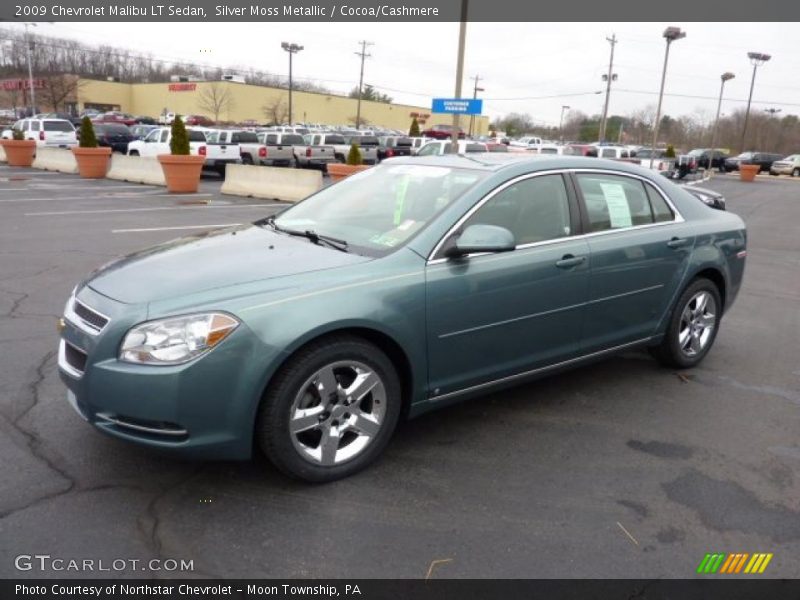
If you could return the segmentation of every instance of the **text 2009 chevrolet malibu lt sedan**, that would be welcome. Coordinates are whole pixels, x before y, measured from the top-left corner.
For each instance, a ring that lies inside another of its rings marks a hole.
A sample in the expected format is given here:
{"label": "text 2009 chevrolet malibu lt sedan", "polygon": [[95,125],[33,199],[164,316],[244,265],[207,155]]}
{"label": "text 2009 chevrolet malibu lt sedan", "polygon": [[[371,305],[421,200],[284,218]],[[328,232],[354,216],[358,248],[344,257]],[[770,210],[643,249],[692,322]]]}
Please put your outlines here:
{"label": "text 2009 chevrolet malibu lt sedan", "polygon": [[661,362],[683,368],[697,365],[712,347],[724,313],[739,292],[746,256],[746,230],[739,216],[712,209],[657,174],[621,163],[575,157],[479,156],[393,159],[323,190],[276,216],[250,225],[215,230],[149,248],[101,268],[77,286],[66,307],[58,364],[72,404],[83,417],[107,434],[146,445],[202,457],[247,458],[256,444],[282,471],[305,480],[326,481],[349,475],[373,461],[386,446],[401,415],[414,416],[465,397],[637,346],[650,347]]}

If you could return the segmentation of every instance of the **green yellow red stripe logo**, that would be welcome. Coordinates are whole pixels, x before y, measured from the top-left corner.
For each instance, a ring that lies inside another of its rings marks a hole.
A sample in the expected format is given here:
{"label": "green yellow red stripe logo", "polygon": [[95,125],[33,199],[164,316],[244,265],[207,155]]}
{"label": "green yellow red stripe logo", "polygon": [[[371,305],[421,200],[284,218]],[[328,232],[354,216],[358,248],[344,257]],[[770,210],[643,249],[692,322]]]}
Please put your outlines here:
{"label": "green yellow red stripe logo", "polygon": [[763,574],[773,557],[773,553],[707,553],[698,566],[696,572],[700,574]]}

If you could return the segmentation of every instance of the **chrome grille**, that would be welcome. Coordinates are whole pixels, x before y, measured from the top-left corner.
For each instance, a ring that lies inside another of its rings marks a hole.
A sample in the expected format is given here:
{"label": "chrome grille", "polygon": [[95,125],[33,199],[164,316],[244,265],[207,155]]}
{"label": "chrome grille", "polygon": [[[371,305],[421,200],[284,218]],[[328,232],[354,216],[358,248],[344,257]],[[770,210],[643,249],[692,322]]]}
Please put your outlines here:
{"label": "chrome grille", "polygon": [[77,300],[73,301],[73,312],[79,317],[90,327],[99,332],[107,325],[109,319],[86,306]]}

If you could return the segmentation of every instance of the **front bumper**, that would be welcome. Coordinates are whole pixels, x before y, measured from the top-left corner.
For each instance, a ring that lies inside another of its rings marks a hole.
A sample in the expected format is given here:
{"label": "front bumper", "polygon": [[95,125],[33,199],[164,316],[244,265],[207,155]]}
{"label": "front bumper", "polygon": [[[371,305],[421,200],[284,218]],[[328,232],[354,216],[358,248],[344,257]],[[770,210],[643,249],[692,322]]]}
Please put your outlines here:
{"label": "front bumper", "polygon": [[70,309],[66,311],[58,357],[59,374],[68,389],[67,399],[80,416],[106,434],[151,447],[195,458],[212,459],[247,459],[252,453],[254,422],[259,401],[266,382],[266,366],[280,361],[280,352],[265,346],[243,323],[224,341],[208,353],[186,364],[171,366],[153,366],[125,363],[117,359],[118,347],[130,326],[148,319],[144,308],[115,302],[84,287],[78,295],[79,302],[109,317],[109,323],[98,333]]}

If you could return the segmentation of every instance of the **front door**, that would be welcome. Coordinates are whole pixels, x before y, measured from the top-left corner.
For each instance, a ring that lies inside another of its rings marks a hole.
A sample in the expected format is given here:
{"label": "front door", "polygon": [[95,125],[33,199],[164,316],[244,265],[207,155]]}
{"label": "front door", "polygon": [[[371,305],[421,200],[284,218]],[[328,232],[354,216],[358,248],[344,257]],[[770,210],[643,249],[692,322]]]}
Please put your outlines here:
{"label": "front door", "polygon": [[430,395],[438,396],[571,358],[577,355],[580,347],[582,314],[588,291],[588,244],[584,239],[570,237],[578,233],[577,205],[560,173],[529,177],[500,188],[451,235],[455,238],[469,225],[488,224],[507,228],[515,237],[517,248],[510,252],[474,255],[449,260],[438,254],[427,266],[427,300]]}

